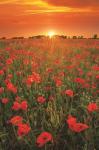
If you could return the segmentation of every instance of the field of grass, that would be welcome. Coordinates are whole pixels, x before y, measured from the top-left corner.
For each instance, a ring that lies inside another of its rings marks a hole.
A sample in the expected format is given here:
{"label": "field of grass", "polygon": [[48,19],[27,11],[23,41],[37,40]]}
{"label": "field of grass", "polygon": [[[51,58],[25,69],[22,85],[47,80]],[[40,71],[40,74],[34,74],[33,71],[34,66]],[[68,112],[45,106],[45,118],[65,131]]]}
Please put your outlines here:
{"label": "field of grass", "polygon": [[87,39],[50,39],[44,38],[46,39],[34,39],[12,40],[5,40],[0,41],[0,150],[99,150],[99,40]]}

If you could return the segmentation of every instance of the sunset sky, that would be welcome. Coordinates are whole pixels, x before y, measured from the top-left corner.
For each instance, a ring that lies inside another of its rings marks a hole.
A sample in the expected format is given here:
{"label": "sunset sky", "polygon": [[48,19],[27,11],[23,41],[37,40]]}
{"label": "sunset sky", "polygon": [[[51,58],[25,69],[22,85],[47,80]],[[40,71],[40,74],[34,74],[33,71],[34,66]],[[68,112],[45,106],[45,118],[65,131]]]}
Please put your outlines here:
{"label": "sunset sky", "polygon": [[7,36],[5,37],[22,36],[26,36],[24,37],[40,34],[45,34],[51,30],[55,31],[58,34],[63,34],[72,36],[73,35],[78,35],[91,36],[96,33],[99,34],[99,0],[0,0],[0,37]]}

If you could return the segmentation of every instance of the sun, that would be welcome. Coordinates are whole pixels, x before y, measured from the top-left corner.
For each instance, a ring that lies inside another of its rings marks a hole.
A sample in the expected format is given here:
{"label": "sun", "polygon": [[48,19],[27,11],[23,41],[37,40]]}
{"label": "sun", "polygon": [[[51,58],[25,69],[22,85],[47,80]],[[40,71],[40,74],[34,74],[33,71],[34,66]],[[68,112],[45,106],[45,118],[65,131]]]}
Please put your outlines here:
{"label": "sun", "polygon": [[55,31],[49,31],[48,34],[48,35],[51,39],[55,34]]}

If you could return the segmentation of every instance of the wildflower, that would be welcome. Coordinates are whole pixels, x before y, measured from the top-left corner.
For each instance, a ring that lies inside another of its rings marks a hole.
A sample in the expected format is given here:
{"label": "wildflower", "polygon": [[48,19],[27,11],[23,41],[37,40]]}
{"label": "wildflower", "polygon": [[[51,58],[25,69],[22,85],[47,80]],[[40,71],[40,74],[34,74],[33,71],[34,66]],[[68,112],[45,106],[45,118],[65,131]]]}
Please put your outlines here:
{"label": "wildflower", "polygon": [[37,99],[38,102],[42,104],[43,103],[47,100],[42,96],[39,96]]}
{"label": "wildflower", "polygon": [[72,115],[69,115],[67,121],[68,124],[71,125],[76,123],[77,119],[76,118],[71,116]]}
{"label": "wildflower", "polygon": [[80,132],[86,130],[88,127],[89,129],[89,126],[85,124],[81,123],[76,123],[72,126],[71,130],[72,130],[79,133]]}
{"label": "wildflower", "polygon": [[77,121],[75,117],[69,116],[67,120],[67,123],[70,129],[75,132],[80,132],[86,130],[88,127],[89,129],[89,126],[85,124],[81,123],[77,123]]}
{"label": "wildflower", "polygon": [[84,84],[85,82],[85,80],[81,78],[76,78],[75,81],[76,82],[80,84]]}
{"label": "wildflower", "polygon": [[15,94],[17,93],[17,89],[10,81],[7,85],[7,89]]}
{"label": "wildflower", "polygon": [[56,81],[55,79],[56,87],[58,87],[62,85],[62,81],[60,79],[56,79]]}
{"label": "wildflower", "polygon": [[69,96],[72,97],[73,95],[73,91],[69,89],[70,90],[66,90],[64,93]]}
{"label": "wildflower", "polygon": [[30,131],[31,129],[29,125],[27,124],[20,123],[19,125],[18,123],[18,131],[17,132],[18,136],[23,136],[27,135]]}
{"label": "wildflower", "polygon": [[60,72],[59,75],[60,77],[64,77],[65,76],[65,72]]}
{"label": "wildflower", "polygon": [[27,106],[27,101],[22,101],[21,106],[22,111],[23,110],[27,110],[28,104]]}
{"label": "wildflower", "polygon": [[20,103],[19,103],[16,101],[15,101],[12,107],[13,110],[19,110],[21,107]]}
{"label": "wildflower", "polygon": [[8,98],[4,98],[1,100],[3,104],[7,104],[9,101],[9,99]]}
{"label": "wildflower", "polygon": [[89,103],[89,106],[88,104],[87,108],[89,112],[93,112],[99,109],[98,108],[98,107],[96,103]]}
{"label": "wildflower", "polygon": [[99,75],[96,75],[96,79],[99,79]]}
{"label": "wildflower", "polygon": [[56,59],[54,63],[56,64],[60,64],[60,60],[58,59]]}
{"label": "wildflower", "polygon": [[23,101],[20,103],[17,101],[15,101],[12,107],[13,110],[18,110],[22,109],[23,110],[27,110],[28,104],[27,106],[27,101]]}
{"label": "wildflower", "polygon": [[72,65],[68,65],[70,66],[66,66],[66,69],[71,70],[75,67]]}
{"label": "wildflower", "polygon": [[29,85],[31,85],[34,81],[32,75],[29,75],[27,81],[25,82]]}
{"label": "wildflower", "polygon": [[40,147],[44,146],[47,142],[52,141],[53,141],[53,139],[52,135],[48,132],[43,132],[37,137],[36,144],[37,144],[39,148]]}
{"label": "wildflower", "polygon": [[4,50],[9,51],[12,49],[10,47],[5,47],[7,48]]}
{"label": "wildflower", "polygon": [[98,65],[94,65],[93,67],[92,65],[92,69],[95,71],[99,71],[99,66]]}
{"label": "wildflower", "polygon": [[4,75],[4,71],[2,70],[0,70],[0,75]]}
{"label": "wildflower", "polygon": [[33,81],[36,83],[40,83],[41,82],[41,78],[39,74],[34,72],[32,73]]}
{"label": "wildflower", "polygon": [[40,83],[41,82],[41,78],[40,75],[34,72],[33,73],[33,74],[28,76],[28,78],[26,82],[29,86],[30,85],[34,82],[36,83]]}
{"label": "wildflower", "polygon": [[53,69],[52,68],[48,68],[47,67],[46,72],[49,73],[53,72]]}
{"label": "wildflower", "polygon": [[6,61],[6,64],[9,65],[13,63],[13,60],[10,58],[9,57]]}
{"label": "wildflower", "polygon": [[9,122],[12,124],[17,126],[18,124],[22,123],[23,119],[21,116],[15,116],[11,118]]}

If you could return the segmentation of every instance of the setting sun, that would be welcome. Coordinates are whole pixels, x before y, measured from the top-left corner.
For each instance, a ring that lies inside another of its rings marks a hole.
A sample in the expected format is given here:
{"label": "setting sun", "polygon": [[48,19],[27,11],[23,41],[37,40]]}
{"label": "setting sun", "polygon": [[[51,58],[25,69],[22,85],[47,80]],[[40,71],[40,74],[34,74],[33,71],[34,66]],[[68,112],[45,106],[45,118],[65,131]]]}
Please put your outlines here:
{"label": "setting sun", "polygon": [[48,34],[48,35],[51,39],[55,34],[55,31],[49,31]]}

